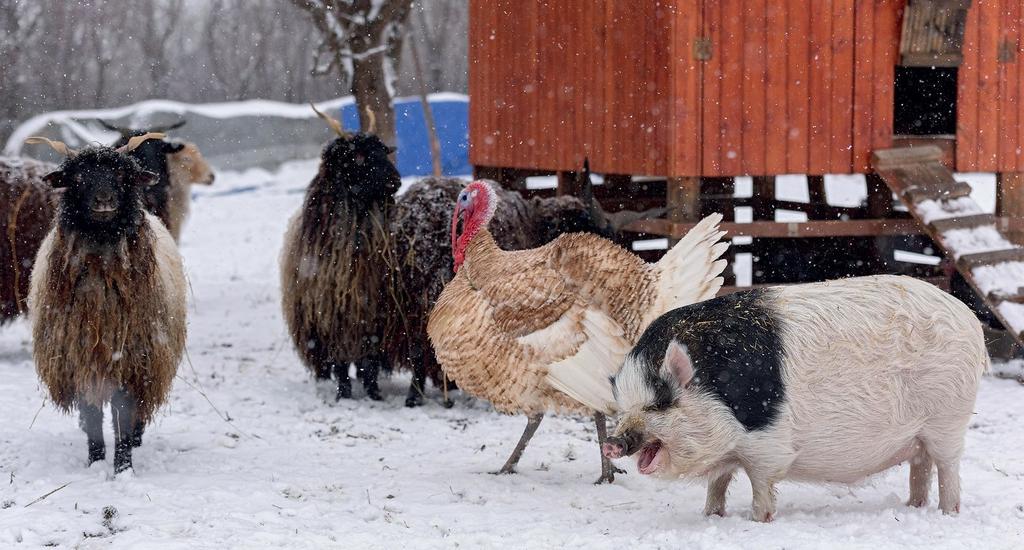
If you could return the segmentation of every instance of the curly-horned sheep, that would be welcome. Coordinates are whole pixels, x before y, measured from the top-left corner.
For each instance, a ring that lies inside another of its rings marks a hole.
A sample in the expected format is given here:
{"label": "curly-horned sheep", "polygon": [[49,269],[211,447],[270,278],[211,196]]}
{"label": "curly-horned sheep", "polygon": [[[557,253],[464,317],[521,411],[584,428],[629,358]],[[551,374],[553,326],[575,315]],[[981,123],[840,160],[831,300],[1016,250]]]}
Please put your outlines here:
{"label": "curly-horned sheep", "polygon": [[[397,355],[389,360],[393,365],[404,364],[411,366],[414,374],[405,405],[412,407],[422,404],[426,378],[430,377],[437,386],[443,383],[443,376],[427,337],[426,328],[429,313],[445,285],[453,276],[449,220],[456,198],[465,185],[464,181],[452,178],[425,178],[411,186],[398,200],[390,225],[400,260],[402,291],[395,293],[402,303],[398,307],[406,324],[406,330],[393,333],[387,347]],[[590,204],[570,196],[524,198],[517,192],[494,185],[500,199],[489,229],[500,247],[505,250],[519,250],[537,247],[550,242],[563,233],[589,232],[611,238],[618,231],[620,222],[608,215],[595,203]],[[655,213],[624,212],[620,216],[626,222]]]}
{"label": "curly-horned sheep", "polygon": [[344,134],[337,125],[338,136],[323,149],[319,171],[309,186],[302,206],[289,223],[280,260],[283,314],[300,358],[319,380],[337,378],[337,399],[351,397],[352,388],[348,373],[350,363],[356,363],[358,374],[368,397],[375,400],[381,399],[377,376],[385,357],[384,345],[386,336],[396,331],[398,316],[394,314],[395,267],[397,262],[387,224],[390,209],[394,207],[394,195],[401,183],[399,173],[387,156],[394,151],[372,134]]}
{"label": "curly-horned sheep", "polygon": [[138,163],[124,152],[133,146],[131,141],[124,148],[92,147],[70,154],[58,169],[42,179],[63,192],[54,225],[40,248],[32,275],[29,303],[36,369],[54,404],[66,412],[78,407],[81,427],[87,434],[89,463],[106,458],[102,426],[102,407],[110,401],[115,437],[115,472],[132,468],[132,448],[141,444],[144,428],[167,397],[184,350],[186,334],[186,285],[181,260],[172,237],[161,222],[142,208],[143,188],[156,183],[158,176],[142,169]]}
{"label": "curly-horned sheep", "polygon": [[[26,158],[12,158],[0,157],[0,276],[0,326],[25,312],[28,284],[36,254],[52,224],[60,191],[53,189],[42,181],[43,175],[55,169],[55,165]],[[194,184],[211,185],[214,179],[213,171],[194,143],[150,140],[141,146],[163,151],[164,163],[159,163],[160,155],[146,157],[166,180],[166,185],[161,181],[143,191],[143,201],[149,211],[159,216],[175,240],[179,240],[190,209],[190,187]]]}
{"label": "curly-horned sheep", "polygon": [[41,243],[50,229],[56,208],[56,193],[43,181],[42,177],[56,169],[55,165],[29,159],[0,157],[0,240],[0,326],[25,312],[32,266],[37,252]]}

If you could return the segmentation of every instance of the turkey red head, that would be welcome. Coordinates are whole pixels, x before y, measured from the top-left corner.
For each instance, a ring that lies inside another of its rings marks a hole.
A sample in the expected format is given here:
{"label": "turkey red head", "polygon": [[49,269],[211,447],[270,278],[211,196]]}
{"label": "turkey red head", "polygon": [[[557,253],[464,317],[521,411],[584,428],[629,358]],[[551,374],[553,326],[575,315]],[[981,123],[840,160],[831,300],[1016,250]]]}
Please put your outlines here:
{"label": "turkey red head", "polygon": [[494,214],[497,204],[497,196],[490,182],[478,180],[471,183],[460,192],[457,198],[452,220],[451,230],[452,248],[454,260],[454,272],[458,271],[465,259],[466,248],[473,238],[482,228],[486,228]]}

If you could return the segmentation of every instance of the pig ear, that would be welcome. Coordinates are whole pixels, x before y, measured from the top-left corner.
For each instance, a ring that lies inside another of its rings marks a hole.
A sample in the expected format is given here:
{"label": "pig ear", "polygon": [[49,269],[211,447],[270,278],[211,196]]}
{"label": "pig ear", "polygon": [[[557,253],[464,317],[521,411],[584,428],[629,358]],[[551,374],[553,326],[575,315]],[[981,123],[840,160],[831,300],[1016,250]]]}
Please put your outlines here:
{"label": "pig ear", "polygon": [[663,363],[663,369],[668,376],[675,379],[682,388],[687,387],[692,381],[694,374],[693,366],[686,347],[675,340],[672,340],[667,347]]}

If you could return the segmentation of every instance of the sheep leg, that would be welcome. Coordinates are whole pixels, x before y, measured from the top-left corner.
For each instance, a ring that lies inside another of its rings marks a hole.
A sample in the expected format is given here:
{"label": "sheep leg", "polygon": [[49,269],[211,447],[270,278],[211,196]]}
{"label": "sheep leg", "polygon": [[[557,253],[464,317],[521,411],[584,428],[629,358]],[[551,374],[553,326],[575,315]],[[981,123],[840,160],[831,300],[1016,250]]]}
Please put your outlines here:
{"label": "sheep leg", "polygon": [[351,381],[348,373],[349,367],[348,363],[340,364],[331,362],[331,370],[337,381],[338,387],[336,395],[336,401],[340,401],[342,399],[350,399],[352,395]]}
{"label": "sheep leg", "polygon": [[422,405],[424,401],[425,388],[426,382],[426,369],[424,365],[418,364],[414,369],[413,377],[410,385],[405,403],[406,407],[416,407]]}
{"label": "sheep leg", "polygon": [[416,407],[422,405],[424,401],[426,382],[426,366],[421,356],[412,357],[412,361],[415,366],[412,378],[405,403],[406,407]]}
{"label": "sheep leg", "polygon": [[140,447],[142,444],[142,440],[145,429],[145,424],[137,421],[133,432],[131,441],[132,447]]}
{"label": "sheep leg", "polygon": [[372,400],[379,401],[383,399],[378,385],[378,378],[384,359],[377,355],[373,355],[362,359],[357,365],[357,375],[361,382],[368,397]]}
{"label": "sheep leg", "polygon": [[528,423],[517,445],[501,469],[491,474],[511,474],[516,472],[516,467],[528,443],[535,433],[543,417],[543,413],[540,413],[528,416]]}
{"label": "sheep leg", "polygon": [[112,418],[115,436],[115,447],[114,470],[116,474],[132,468],[132,444],[137,427],[136,418],[137,404],[135,398],[122,389],[114,392],[111,401]]}
{"label": "sheep leg", "polygon": [[103,417],[103,412],[102,408],[83,402],[79,402],[79,411],[80,415],[79,424],[82,430],[86,433],[88,440],[88,465],[98,461],[105,460],[105,445],[102,425]]}
{"label": "sheep leg", "polygon": [[614,482],[614,473],[625,473],[625,471],[616,467],[603,453],[603,445],[607,437],[607,425],[605,415],[601,412],[595,412],[594,416],[598,437],[598,445],[602,463],[601,476],[594,482],[597,484],[609,483]]}

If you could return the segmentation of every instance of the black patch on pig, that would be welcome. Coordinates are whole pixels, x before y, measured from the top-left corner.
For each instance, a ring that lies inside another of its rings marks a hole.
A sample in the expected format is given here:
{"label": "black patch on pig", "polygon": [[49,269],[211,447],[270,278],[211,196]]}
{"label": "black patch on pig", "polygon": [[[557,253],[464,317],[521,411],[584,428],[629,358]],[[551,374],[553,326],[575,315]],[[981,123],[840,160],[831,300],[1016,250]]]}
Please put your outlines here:
{"label": "black patch on pig", "polygon": [[695,374],[690,388],[702,389],[725,404],[748,431],[769,427],[777,417],[785,395],[781,364],[784,356],[781,335],[781,321],[774,305],[774,292],[770,289],[756,289],[724,296],[673,310],[656,319],[646,330],[630,353],[645,366],[645,378],[654,396],[649,408],[662,411],[672,405],[674,383],[663,378],[661,368],[669,342],[674,339],[686,346]]}

